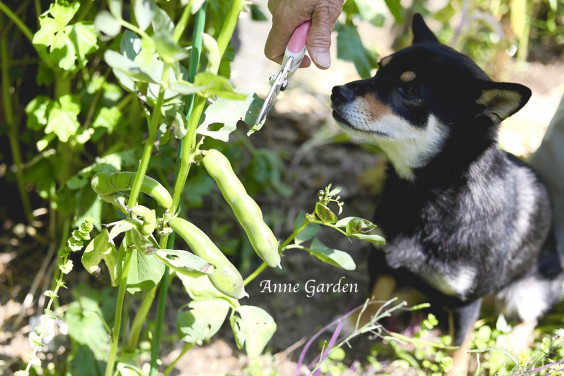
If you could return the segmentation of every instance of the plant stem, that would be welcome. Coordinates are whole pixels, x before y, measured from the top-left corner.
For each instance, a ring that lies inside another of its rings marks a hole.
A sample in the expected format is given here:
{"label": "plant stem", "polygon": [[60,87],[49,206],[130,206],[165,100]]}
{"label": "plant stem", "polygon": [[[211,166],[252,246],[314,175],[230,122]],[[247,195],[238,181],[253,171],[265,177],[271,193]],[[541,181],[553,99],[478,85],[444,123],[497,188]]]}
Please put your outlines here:
{"label": "plant stem", "polygon": [[[189,96],[189,103],[187,111],[187,116],[189,119],[188,131],[184,138],[181,140],[179,150],[179,158],[176,164],[176,171],[173,196],[173,203],[170,212],[175,213],[178,211],[181,196],[189,170],[191,158],[190,154],[192,147],[195,142],[195,134],[198,123],[205,104],[205,97],[200,106],[200,101],[196,100],[197,106],[193,109],[193,104],[194,96]],[[160,286],[159,303],[157,312],[156,325],[152,346],[149,376],[157,376],[157,363],[160,346],[160,340],[164,318],[166,299],[170,277],[170,271],[167,265]],[[202,43],[202,32],[204,28],[206,15],[207,1],[204,1],[196,17],[196,25],[194,31],[192,51],[190,58],[190,64],[188,74],[188,81],[193,82],[198,69],[200,54]],[[173,248],[174,244],[174,233],[170,236],[165,235],[160,238],[160,244],[162,248]],[[188,22],[182,17],[179,28],[183,28],[182,22]]]}
{"label": "plant stem", "polygon": [[242,0],[234,0],[223,24],[223,26],[217,38],[217,42],[220,55],[222,57],[232,36],[236,26],[242,7]]}
{"label": "plant stem", "polygon": [[164,376],[168,376],[173,369],[176,364],[182,357],[182,356],[192,348],[194,344],[192,343],[187,343],[183,348],[180,353],[173,362],[170,363],[166,368],[164,372]]}
{"label": "plant stem", "polygon": [[[29,224],[32,224],[33,218],[31,204],[25,188],[23,180],[22,161],[22,156],[19,141],[19,133],[18,128],[14,120],[13,107],[11,101],[9,71],[9,62],[10,58],[8,52],[7,41],[4,37],[0,42],[0,59],[2,62],[2,70],[1,74],[2,80],[2,102],[4,109],[4,113],[5,121],[8,126],[9,130],[8,134],[13,161],[15,167],[16,181],[25,215]],[[0,26],[4,25],[0,18]]]}
{"label": "plant stem", "polygon": [[[142,156],[139,167],[136,173],[127,206],[132,207],[136,205],[144,177],[146,173],[151,156],[153,146],[155,141],[157,130],[161,120],[161,110],[164,99],[164,88],[160,87],[159,93],[151,118],[149,126],[149,132],[143,150]],[[169,71],[168,66],[165,65],[163,76],[163,82],[168,82],[168,73]]]}
{"label": "plant stem", "polygon": [[132,323],[127,345],[126,347],[126,351],[132,353],[134,352],[137,346],[141,331],[145,320],[147,316],[153,301],[156,295],[157,287],[156,285],[144,295],[141,305],[136,314]]}
{"label": "plant stem", "polygon": [[191,6],[192,0],[189,0],[187,4],[184,7],[183,12],[174,30],[173,39],[177,42],[179,41],[188,23],[191,12]]}
{"label": "plant stem", "polygon": [[160,288],[156,327],[153,338],[153,345],[151,351],[151,366],[149,376],[157,376],[157,363],[159,352],[160,346],[160,340],[162,332],[162,326],[164,319],[164,313],[166,305],[166,300],[168,289],[170,277],[170,268],[166,267],[164,273],[163,277],[160,283]]}
{"label": "plant stem", "polygon": [[31,43],[33,39],[33,34],[31,31],[19,17],[9,8],[0,0],[0,11],[1,11],[6,14],[6,15],[20,30],[24,35],[30,42]]}
{"label": "plant stem", "polygon": [[112,376],[115,362],[117,358],[117,352],[119,344],[119,337],[121,326],[123,308],[123,304],[127,286],[127,279],[132,253],[136,250],[128,249],[129,233],[126,233],[126,239],[124,239],[125,245],[120,249],[122,249],[118,256],[118,265],[120,265],[123,259],[123,265],[121,269],[118,296],[116,304],[114,323],[112,334],[112,344],[108,361],[106,367],[105,376]]}

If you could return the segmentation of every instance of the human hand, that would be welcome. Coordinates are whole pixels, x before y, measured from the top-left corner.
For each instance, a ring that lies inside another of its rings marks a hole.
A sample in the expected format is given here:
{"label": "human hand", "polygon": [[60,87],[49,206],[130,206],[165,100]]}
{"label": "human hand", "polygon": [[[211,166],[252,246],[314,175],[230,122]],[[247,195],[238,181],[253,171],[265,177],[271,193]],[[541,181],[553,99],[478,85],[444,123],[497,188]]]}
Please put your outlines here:
{"label": "human hand", "polygon": [[322,69],[327,69],[331,63],[329,51],[331,43],[331,33],[342,10],[344,0],[269,0],[268,7],[272,15],[272,26],[266,42],[264,51],[267,58],[281,64],[285,49],[294,31],[298,26],[307,21],[312,21],[306,45],[311,59],[306,56],[299,67],[310,67],[312,59],[316,66]]}

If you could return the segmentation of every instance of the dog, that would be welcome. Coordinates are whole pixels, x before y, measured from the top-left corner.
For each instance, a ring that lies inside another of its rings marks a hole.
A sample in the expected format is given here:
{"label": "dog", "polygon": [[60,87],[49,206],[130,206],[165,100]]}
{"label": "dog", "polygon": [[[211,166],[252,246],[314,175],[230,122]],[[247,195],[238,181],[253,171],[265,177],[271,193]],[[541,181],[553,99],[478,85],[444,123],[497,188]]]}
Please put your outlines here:
{"label": "dog", "polygon": [[386,182],[373,220],[384,233],[387,243],[384,251],[371,252],[369,267],[374,299],[388,299],[399,283],[415,287],[432,301],[450,309],[454,326],[454,344],[459,347],[454,353],[451,374],[466,374],[473,325],[478,318],[483,298],[492,295],[508,315],[514,315],[522,322],[515,327],[515,342],[525,347],[538,319],[561,299],[564,274],[552,229],[550,201],[547,190],[535,172],[519,159],[501,150],[497,142],[499,123],[524,106],[532,94],[530,89],[517,83],[495,82],[468,57],[441,43],[425,23],[418,13],[412,19],[412,45],[380,60],[375,77],[334,87],[331,96],[333,116],[344,131],[372,139],[386,155],[390,165]]}

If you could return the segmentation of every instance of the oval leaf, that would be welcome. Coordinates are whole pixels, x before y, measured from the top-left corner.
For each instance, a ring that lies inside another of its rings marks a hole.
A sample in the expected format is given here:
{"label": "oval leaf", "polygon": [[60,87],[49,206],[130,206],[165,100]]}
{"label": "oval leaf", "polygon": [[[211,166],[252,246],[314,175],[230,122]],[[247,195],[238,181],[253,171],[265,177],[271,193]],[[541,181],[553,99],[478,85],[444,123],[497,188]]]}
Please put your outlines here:
{"label": "oval leaf", "polygon": [[277,327],[275,322],[271,315],[261,308],[254,306],[241,306],[236,309],[236,311],[240,316],[244,324],[243,330],[244,328],[246,348],[247,355],[251,358],[259,356],[262,352],[276,330]]}
{"label": "oval leaf", "polygon": [[210,264],[198,256],[186,251],[169,249],[158,249],[155,254],[161,261],[178,273],[193,276],[198,276],[208,274],[214,271],[214,267]]}
{"label": "oval leaf", "polygon": [[134,10],[135,18],[141,30],[147,29],[151,24],[155,15],[157,7],[154,0],[135,0],[134,6]]}
{"label": "oval leaf", "polygon": [[318,202],[315,207],[315,212],[316,214],[322,222],[327,223],[335,223],[337,222],[337,218],[335,214],[325,205],[322,204]]}
{"label": "oval leaf", "polygon": [[220,328],[227,316],[230,306],[229,302],[223,299],[214,299],[210,300],[193,301],[188,304],[179,310],[177,316],[177,331],[180,339],[189,343],[193,343],[199,340],[211,338]]}
{"label": "oval leaf", "polygon": [[343,251],[326,247],[322,242],[315,238],[312,243],[309,249],[307,249],[310,254],[322,261],[331,265],[347,270],[356,270],[356,265],[352,257],[347,253]]}
{"label": "oval leaf", "polygon": [[94,24],[96,31],[103,33],[106,37],[112,38],[116,36],[120,33],[121,29],[121,25],[114,17],[110,12],[104,10],[99,12],[95,19]]}
{"label": "oval leaf", "polygon": [[164,273],[165,265],[154,255],[147,255],[135,249],[132,249],[128,252],[134,252],[131,258],[127,282],[127,291],[132,294],[142,291],[148,291],[159,283]]}
{"label": "oval leaf", "polygon": [[382,236],[373,234],[352,234],[351,237],[362,240],[370,242],[376,245],[385,245],[386,241],[385,240]]}

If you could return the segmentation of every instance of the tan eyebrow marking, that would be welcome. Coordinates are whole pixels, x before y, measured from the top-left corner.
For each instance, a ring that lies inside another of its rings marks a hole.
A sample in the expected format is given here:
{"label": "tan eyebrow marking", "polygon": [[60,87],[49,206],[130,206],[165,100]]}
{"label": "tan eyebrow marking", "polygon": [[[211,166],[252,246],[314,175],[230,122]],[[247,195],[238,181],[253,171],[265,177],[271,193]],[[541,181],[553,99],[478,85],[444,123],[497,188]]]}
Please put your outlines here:
{"label": "tan eyebrow marking", "polygon": [[391,61],[392,57],[391,56],[387,56],[383,58],[382,58],[379,63],[380,67],[384,67]]}
{"label": "tan eyebrow marking", "polygon": [[416,74],[412,71],[404,71],[400,76],[400,80],[405,83],[409,82],[415,79],[416,78]]}

